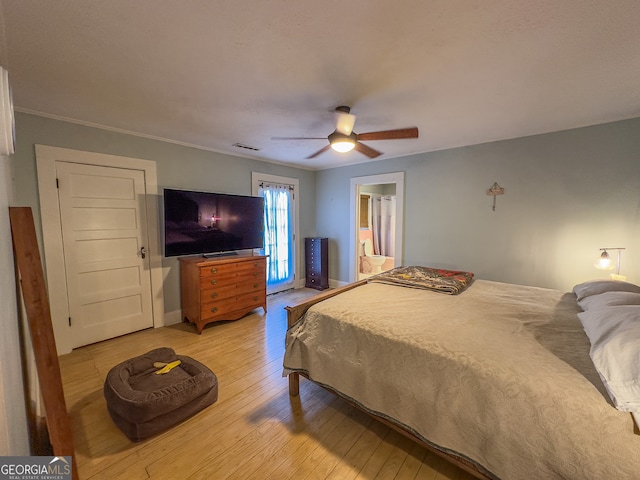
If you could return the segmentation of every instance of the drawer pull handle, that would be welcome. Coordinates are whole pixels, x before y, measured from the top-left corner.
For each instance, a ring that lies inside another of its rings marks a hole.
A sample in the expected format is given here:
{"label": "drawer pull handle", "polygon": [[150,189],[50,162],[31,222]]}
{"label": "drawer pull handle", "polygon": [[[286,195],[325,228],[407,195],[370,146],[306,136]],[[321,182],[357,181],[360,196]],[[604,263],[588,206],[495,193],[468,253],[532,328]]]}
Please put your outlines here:
{"label": "drawer pull handle", "polygon": [[258,276],[258,272],[254,272],[253,274],[255,278],[256,277]]}
{"label": "drawer pull handle", "polygon": [[258,296],[254,296],[253,299],[254,301],[258,301]]}
{"label": "drawer pull handle", "polygon": [[216,274],[218,270],[216,269],[218,268],[212,268],[211,271],[212,274]]}
{"label": "drawer pull handle", "polygon": [[212,314],[213,313],[216,313],[218,311],[218,307],[215,307],[211,309]]}
{"label": "drawer pull handle", "polygon": [[215,292],[211,294],[210,297],[213,298],[217,298],[218,294],[219,293]]}
{"label": "drawer pull handle", "polygon": [[254,267],[256,267],[260,264],[258,262],[254,262]]}
{"label": "drawer pull handle", "polygon": [[217,279],[212,279],[210,283],[213,285],[216,285],[217,283]]}
{"label": "drawer pull handle", "polygon": [[256,288],[260,285],[258,283],[254,283],[253,286],[253,288]]}

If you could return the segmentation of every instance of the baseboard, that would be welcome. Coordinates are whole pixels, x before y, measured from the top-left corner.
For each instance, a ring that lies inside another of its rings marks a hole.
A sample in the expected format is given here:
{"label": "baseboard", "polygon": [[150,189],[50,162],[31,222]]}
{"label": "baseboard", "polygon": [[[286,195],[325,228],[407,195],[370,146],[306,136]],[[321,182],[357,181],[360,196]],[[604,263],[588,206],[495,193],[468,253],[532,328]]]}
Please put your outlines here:
{"label": "baseboard", "polygon": [[182,311],[180,310],[176,310],[171,312],[166,312],[164,315],[164,325],[159,325],[162,326],[166,326],[181,323],[182,321]]}

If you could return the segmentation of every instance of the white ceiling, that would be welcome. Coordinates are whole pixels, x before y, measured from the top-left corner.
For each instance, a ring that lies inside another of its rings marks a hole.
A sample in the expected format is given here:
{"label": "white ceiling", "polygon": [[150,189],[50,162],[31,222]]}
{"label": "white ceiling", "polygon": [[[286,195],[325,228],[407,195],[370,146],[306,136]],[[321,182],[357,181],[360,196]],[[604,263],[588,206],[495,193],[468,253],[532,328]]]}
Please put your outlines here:
{"label": "white ceiling", "polygon": [[[274,141],[271,136],[326,136],[334,130],[333,108],[348,104],[357,116],[356,133],[415,126],[420,128],[420,139],[376,141],[367,145],[384,152],[382,159],[590,125],[640,116],[640,1],[636,0],[346,0],[181,0],[1,0],[5,30],[1,59],[9,71],[16,109],[223,152],[317,169],[370,161],[360,153],[337,154],[330,151],[310,161],[304,158],[326,145],[326,140]],[[261,149],[254,151],[232,147],[235,142]]]}

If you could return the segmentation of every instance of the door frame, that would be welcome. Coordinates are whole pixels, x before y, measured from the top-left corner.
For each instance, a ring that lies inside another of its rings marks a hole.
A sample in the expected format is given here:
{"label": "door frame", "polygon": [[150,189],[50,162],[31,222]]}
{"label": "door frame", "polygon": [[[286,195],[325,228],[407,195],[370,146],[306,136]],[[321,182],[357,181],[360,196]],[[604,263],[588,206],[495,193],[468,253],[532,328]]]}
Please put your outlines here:
{"label": "door frame", "polygon": [[158,191],[156,165],[155,161],[40,145],[35,145],[36,153],[36,163],[40,204],[40,215],[46,275],[51,316],[58,355],[69,353],[73,348],[69,327],[69,309],[61,222],[56,181],[56,161],[136,170],[142,170],[145,176],[147,231],[149,247],[153,327],[157,328],[165,325],[163,290],[162,255],[158,221]]}
{"label": "door frame", "polygon": [[300,261],[299,260],[299,209],[298,205],[299,193],[299,179],[295,178],[272,175],[258,172],[252,172],[252,195],[258,195],[259,187],[259,182],[262,180],[275,183],[293,185],[294,189],[293,192],[294,198],[292,215],[294,224],[293,235],[292,257],[294,277],[293,284],[293,288],[300,288],[304,285],[302,279],[303,276],[299,270]]}
{"label": "door frame", "polygon": [[360,249],[359,240],[360,186],[365,185],[388,184],[395,184],[396,190],[396,231],[394,259],[394,266],[400,266],[403,262],[403,226],[404,198],[404,172],[397,172],[393,173],[350,178],[350,236],[349,263],[350,267],[349,272],[349,282],[355,282],[358,278],[359,262],[359,253]]}

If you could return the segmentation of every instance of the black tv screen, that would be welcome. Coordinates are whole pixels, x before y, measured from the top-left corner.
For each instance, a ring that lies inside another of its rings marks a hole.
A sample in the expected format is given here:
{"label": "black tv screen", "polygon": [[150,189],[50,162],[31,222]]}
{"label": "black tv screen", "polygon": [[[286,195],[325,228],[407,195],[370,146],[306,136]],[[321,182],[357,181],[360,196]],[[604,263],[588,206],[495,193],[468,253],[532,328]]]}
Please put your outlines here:
{"label": "black tv screen", "polygon": [[164,189],[164,223],[165,257],[200,254],[213,254],[248,249],[264,248],[264,199],[259,197],[170,189]]}

